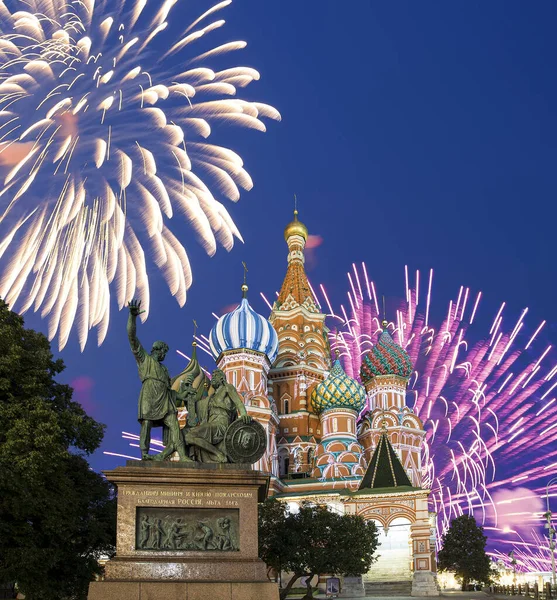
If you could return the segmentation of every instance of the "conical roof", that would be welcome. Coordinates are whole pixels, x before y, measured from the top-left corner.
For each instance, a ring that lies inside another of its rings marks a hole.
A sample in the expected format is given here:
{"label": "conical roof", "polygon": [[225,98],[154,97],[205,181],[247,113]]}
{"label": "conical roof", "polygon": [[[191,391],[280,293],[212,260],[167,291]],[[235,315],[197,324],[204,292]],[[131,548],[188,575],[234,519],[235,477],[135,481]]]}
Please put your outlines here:
{"label": "conical roof", "polygon": [[386,488],[390,488],[404,486],[412,487],[410,480],[388,438],[387,432],[383,431],[368,467],[359,487],[359,490],[367,489]]}
{"label": "conical roof", "polygon": [[297,219],[297,211],[294,211],[294,220],[285,227],[285,238],[289,248],[288,265],[286,274],[274,307],[279,310],[289,310],[300,306],[304,306],[312,312],[318,312],[318,308],[310,286],[307,277],[304,267],[304,257],[303,253],[308,234],[306,226]]}

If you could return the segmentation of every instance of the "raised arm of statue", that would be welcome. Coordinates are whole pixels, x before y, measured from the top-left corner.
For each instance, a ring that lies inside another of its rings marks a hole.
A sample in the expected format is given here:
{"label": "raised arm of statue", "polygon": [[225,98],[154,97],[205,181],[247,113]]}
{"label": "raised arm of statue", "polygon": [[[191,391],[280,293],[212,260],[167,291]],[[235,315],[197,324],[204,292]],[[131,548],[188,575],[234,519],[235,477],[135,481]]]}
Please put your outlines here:
{"label": "raised arm of statue", "polygon": [[127,325],[127,331],[131,349],[137,361],[141,362],[144,360],[146,353],[139,340],[136,334],[136,318],[145,311],[141,311],[141,301],[133,300],[128,304],[129,314]]}

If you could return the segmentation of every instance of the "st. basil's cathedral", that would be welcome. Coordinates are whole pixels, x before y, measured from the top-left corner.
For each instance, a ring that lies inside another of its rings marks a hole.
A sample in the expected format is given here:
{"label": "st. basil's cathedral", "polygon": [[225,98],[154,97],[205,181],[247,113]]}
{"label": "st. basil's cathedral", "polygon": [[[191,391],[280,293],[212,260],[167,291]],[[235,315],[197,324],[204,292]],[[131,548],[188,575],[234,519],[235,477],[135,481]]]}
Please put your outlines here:
{"label": "st. basil's cathedral", "polygon": [[[243,397],[249,414],[266,428],[268,442],[267,451],[254,468],[271,474],[269,494],[283,500],[293,512],[305,501],[326,505],[332,510],[345,514],[356,514],[375,521],[380,533],[379,559],[364,577],[345,579],[344,588],[351,587],[354,595],[368,593],[423,596],[439,594],[435,576],[435,542],[434,515],[428,512],[429,490],[421,487],[421,451],[425,433],[422,422],[406,403],[406,388],[413,366],[407,352],[393,341],[386,320],[377,344],[363,357],[360,373],[361,383],[347,376],[338,357],[332,357],[326,318],[315,299],[304,269],[304,251],[309,232],[295,212],[293,221],[286,226],[284,235],[288,248],[286,276],[268,319],[254,311],[249,303],[247,285],[242,286],[243,299],[236,309],[220,317],[209,336],[211,350],[217,365]],[[185,372],[196,376],[195,386],[200,385],[205,376],[198,363],[194,349],[193,357]]]}

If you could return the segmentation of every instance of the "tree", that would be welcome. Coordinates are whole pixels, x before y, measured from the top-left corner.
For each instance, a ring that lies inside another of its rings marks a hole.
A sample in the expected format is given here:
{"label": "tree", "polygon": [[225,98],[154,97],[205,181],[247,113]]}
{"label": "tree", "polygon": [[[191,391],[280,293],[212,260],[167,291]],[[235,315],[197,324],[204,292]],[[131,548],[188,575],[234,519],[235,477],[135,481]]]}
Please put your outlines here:
{"label": "tree", "polygon": [[23,319],[9,310],[7,304],[0,300],[0,581],[15,581],[28,600],[71,600],[85,598],[89,581],[100,571],[98,560],[101,555],[113,553],[115,538],[115,503],[110,486],[101,476],[90,469],[85,457],[100,446],[105,427],[86,415],[81,405],[72,400],[72,388],[59,383],[54,378],[64,370],[63,361],[53,359],[48,339],[40,333],[24,327]]}
{"label": "tree", "polygon": [[449,529],[442,537],[442,548],[438,555],[438,570],[443,571],[452,571],[462,582],[462,591],[466,591],[468,584],[473,580],[488,586],[492,578],[491,562],[485,551],[487,538],[483,533],[483,528],[478,526],[473,516],[463,515],[451,521]]}
{"label": "tree", "polygon": [[259,556],[267,565],[269,570],[273,570],[279,573],[282,571],[283,564],[286,564],[287,558],[291,553],[291,546],[294,542],[290,529],[287,525],[287,521],[288,513],[286,504],[272,498],[259,505],[258,518],[258,536]]}
{"label": "tree", "polygon": [[343,515],[330,511],[327,507],[304,503],[296,514],[288,513],[285,504],[275,499],[271,499],[260,505],[259,516],[259,555],[271,569],[291,572],[292,576],[287,585],[281,592],[281,599],[285,598],[296,581],[301,577],[307,577],[306,582],[308,590],[305,598],[312,598],[311,580],[316,576],[324,574],[359,575],[368,571],[375,558],[374,554],[378,544],[378,533],[375,524],[355,515]]}

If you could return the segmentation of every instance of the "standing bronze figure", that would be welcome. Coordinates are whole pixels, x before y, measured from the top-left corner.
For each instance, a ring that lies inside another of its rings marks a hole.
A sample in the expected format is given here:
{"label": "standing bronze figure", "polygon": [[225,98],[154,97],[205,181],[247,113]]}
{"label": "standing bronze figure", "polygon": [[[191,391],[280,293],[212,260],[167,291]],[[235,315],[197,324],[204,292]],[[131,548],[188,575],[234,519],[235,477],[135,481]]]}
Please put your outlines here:
{"label": "standing bronze figure", "polygon": [[[190,461],[186,454],[184,441],[181,435],[177,415],[176,400],[181,398],[181,394],[171,389],[171,381],[167,368],[162,364],[169,349],[165,342],[157,341],[152,346],[151,354],[147,353],[138,339],[136,333],[136,319],[141,313],[141,301],[133,300],[128,304],[129,312],[127,330],[130,346],[136,360],[139,374],[142,384],[138,405],[138,420],[141,425],[140,446],[143,460],[164,460],[170,457],[174,452],[178,452],[181,461]],[[149,455],[151,436],[151,429],[155,426],[162,426],[165,449],[157,456]]]}

